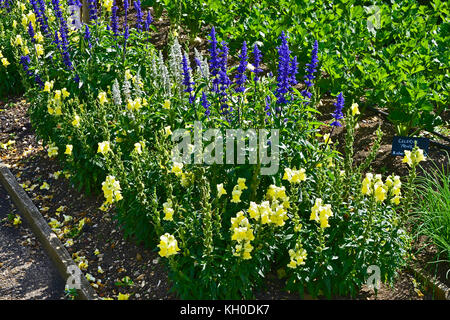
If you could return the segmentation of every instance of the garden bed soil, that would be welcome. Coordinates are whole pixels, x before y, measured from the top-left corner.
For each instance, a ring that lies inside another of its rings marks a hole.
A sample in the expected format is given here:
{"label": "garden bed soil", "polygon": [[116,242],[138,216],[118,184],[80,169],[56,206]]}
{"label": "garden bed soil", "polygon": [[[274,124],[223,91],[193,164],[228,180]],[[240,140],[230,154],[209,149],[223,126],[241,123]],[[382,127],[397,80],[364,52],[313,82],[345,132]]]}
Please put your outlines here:
{"label": "garden bed soil", "polygon": [[[30,124],[27,113],[28,105],[21,97],[15,97],[6,102],[0,102],[0,142],[5,143],[10,140],[15,140],[14,144],[5,149],[0,148],[0,159],[8,165],[46,219],[57,218],[63,214],[73,216],[71,224],[75,226],[84,217],[86,222],[80,235],[74,239],[74,244],[67,248],[70,254],[87,257],[88,266],[84,273],[89,273],[96,280],[91,282],[101,298],[116,298],[119,293],[130,294],[130,299],[177,299],[176,295],[171,292],[166,269],[156,251],[136,244],[131,239],[125,240],[112,211],[106,213],[99,210],[103,200],[101,195],[87,195],[78,191],[63,174],[56,180],[52,173],[62,170],[57,160],[49,159],[40,141],[38,141]],[[408,273],[402,270],[393,288],[383,285],[376,296],[371,289],[363,287],[356,299],[431,299],[431,295]],[[265,288],[254,294],[257,299],[299,299],[299,295],[283,291],[283,280],[278,278],[275,272],[268,276]],[[370,127],[368,129],[358,130],[357,135],[364,133],[365,137],[373,134],[377,123],[388,126],[381,118],[375,119],[375,115],[368,114],[361,119],[360,128]],[[377,156],[376,164],[384,163],[381,159],[389,159],[388,148],[389,140],[385,140],[384,147]],[[400,159],[392,165],[390,160],[385,162],[386,168],[401,169]],[[49,190],[39,188],[45,180],[50,186]],[[371,143],[367,140],[356,146],[356,150]],[[339,141],[343,133],[336,132]],[[103,273],[98,273],[98,267],[102,267]],[[336,299],[347,299],[350,297],[336,297]],[[355,160],[362,156],[356,153]],[[417,260],[425,257],[418,254]],[[128,285],[125,277],[129,277]],[[94,254],[96,249],[100,254]],[[56,211],[62,207],[61,212]]]}

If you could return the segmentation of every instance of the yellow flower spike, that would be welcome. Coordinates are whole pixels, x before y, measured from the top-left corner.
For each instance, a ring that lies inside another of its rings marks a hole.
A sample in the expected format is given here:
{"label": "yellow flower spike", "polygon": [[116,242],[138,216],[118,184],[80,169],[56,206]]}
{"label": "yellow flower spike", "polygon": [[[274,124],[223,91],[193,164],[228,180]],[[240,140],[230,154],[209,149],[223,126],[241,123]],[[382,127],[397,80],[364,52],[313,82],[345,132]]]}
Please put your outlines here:
{"label": "yellow flower spike", "polygon": [[244,178],[238,178],[238,187],[240,190],[244,190],[247,189],[247,186],[245,185],[246,179]]}
{"label": "yellow flower spike", "polygon": [[394,205],[399,205],[401,197],[402,196],[397,195],[395,196],[391,199],[391,203],[396,204]]}
{"label": "yellow flower spike", "polygon": [[164,233],[166,234],[160,236],[160,244],[157,246],[160,248],[159,255],[162,257],[169,257],[178,253],[181,250],[178,248],[178,244],[177,241],[174,236],[169,234],[170,233]]}
{"label": "yellow flower spike", "polygon": [[70,93],[66,90],[68,89],[64,88],[60,90],[62,91],[61,92],[64,99],[68,98],[70,95]]}
{"label": "yellow flower spike", "polygon": [[386,191],[382,182],[377,182],[374,186],[374,192],[375,200],[378,202],[383,202],[386,198]]}
{"label": "yellow flower spike", "polygon": [[129,80],[133,78],[133,77],[129,69],[125,70],[125,76],[126,80]]}
{"label": "yellow flower spike", "polygon": [[53,89],[54,81],[46,81],[44,85],[44,89],[42,90],[45,92],[49,92],[49,94],[52,89]]}
{"label": "yellow flower spike", "polygon": [[27,28],[28,23],[28,19],[26,15],[22,15],[22,17],[21,22],[23,27],[26,28]]}
{"label": "yellow flower spike", "polygon": [[2,64],[5,68],[9,66],[7,65],[10,65],[9,60],[8,62],[7,58],[2,58],[1,60]]}
{"label": "yellow flower spike", "polygon": [[110,145],[109,141],[98,142],[98,148],[97,153],[102,153],[104,155],[109,152],[111,151]]}
{"label": "yellow flower spike", "polygon": [[328,133],[324,134],[323,137],[324,143],[328,144],[332,144],[333,143],[331,139],[330,138],[330,134]]}
{"label": "yellow flower spike", "polygon": [[142,147],[140,143],[138,142],[134,144],[135,149],[133,150],[138,154],[142,154]]}
{"label": "yellow flower spike", "polygon": [[35,44],[35,49],[37,57],[39,57],[43,55],[44,55],[44,47],[40,44]]}
{"label": "yellow flower spike", "polygon": [[247,210],[250,216],[250,218],[257,220],[260,218],[260,213],[259,206],[254,202],[252,201],[251,200],[249,209]]}
{"label": "yellow flower spike", "polygon": [[164,126],[164,135],[166,138],[172,134],[171,128],[170,126],[166,126],[165,128]]}
{"label": "yellow flower spike", "polygon": [[41,32],[37,32],[34,37],[37,43],[43,43],[44,39],[44,38]]}
{"label": "yellow flower spike", "polygon": [[73,145],[66,145],[66,147],[65,154],[70,156],[72,155]]}
{"label": "yellow flower spike", "polygon": [[170,100],[168,100],[166,99],[163,106],[164,109],[170,109],[171,104]]}
{"label": "yellow flower spike", "polygon": [[169,199],[167,202],[163,203],[163,211],[165,214],[163,220],[169,221],[173,221],[173,216],[174,210],[172,207],[172,201]]}
{"label": "yellow flower spike", "polygon": [[107,93],[105,92],[100,92],[98,96],[99,103],[102,105],[103,105],[108,102],[107,95]]}
{"label": "yellow flower spike", "polygon": [[61,100],[61,90],[55,90],[54,98],[55,102],[59,103]]}
{"label": "yellow flower spike", "polygon": [[113,1],[114,0],[103,0],[102,6],[107,12],[111,12],[112,11]]}
{"label": "yellow flower spike", "polygon": [[360,114],[359,107],[360,106],[356,103],[353,103],[351,106],[351,111],[353,116]]}
{"label": "yellow flower spike", "polygon": [[222,195],[226,195],[227,193],[223,186],[223,182],[222,184],[217,184],[217,196],[219,199]]}
{"label": "yellow flower spike", "polygon": [[232,192],[232,198],[231,202],[236,203],[237,203],[241,202],[240,197],[242,193],[242,190],[238,188],[235,187]]}
{"label": "yellow flower spike", "polygon": [[58,155],[58,147],[53,144],[49,145],[47,152],[48,150],[48,156],[51,158]]}
{"label": "yellow flower spike", "polygon": [[173,173],[177,176],[181,176],[183,167],[183,163],[175,162],[174,161],[173,166],[171,172]]}
{"label": "yellow flower spike", "polygon": [[27,46],[23,46],[22,48],[22,52],[24,56],[29,55],[30,53],[29,48]]}
{"label": "yellow flower spike", "polygon": [[62,111],[61,106],[57,106],[54,110],[54,114],[57,116],[61,116],[62,115]]}
{"label": "yellow flower spike", "polygon": [[413,163],[412,160],[411,155],[411,151],[407,150],[405,150],[404,153],[405,154],[403,159],[402,162],[405,163],[406,163],[411,167]]}
{"label": "yellow flower spike", "polygon": [[423,150],[419,148],[420,149],[417,149],[414,153],[414,158],[417,164],[418,163],[422,161],[425,161],[426,159],[426,157],[425,157],[423,152],[425,151]]}
{"label": "yellow flower spike", "polygon": [[76,114],[75,114],[73,122],[72,120],[72,125],[75,127],[79,127],[80,125],[80,117]]}

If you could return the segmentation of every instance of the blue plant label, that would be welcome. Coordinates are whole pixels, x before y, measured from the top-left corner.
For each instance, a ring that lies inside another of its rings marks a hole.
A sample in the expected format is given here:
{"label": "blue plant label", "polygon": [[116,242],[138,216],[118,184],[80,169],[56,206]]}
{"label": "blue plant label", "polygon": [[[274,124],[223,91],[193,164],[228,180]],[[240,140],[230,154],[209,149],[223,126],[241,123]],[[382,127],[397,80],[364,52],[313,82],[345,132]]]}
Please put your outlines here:
{"label": "blue plant label", "polygon": [[407,150],[412,150],[414,147],[416,143],[419,148],[424,150],[424,155],[427,155],[430,141],[428,138],[412,137],[394,136],[392,144],[392,150],[391,154],[395,156],[404,156],[404,151]]}

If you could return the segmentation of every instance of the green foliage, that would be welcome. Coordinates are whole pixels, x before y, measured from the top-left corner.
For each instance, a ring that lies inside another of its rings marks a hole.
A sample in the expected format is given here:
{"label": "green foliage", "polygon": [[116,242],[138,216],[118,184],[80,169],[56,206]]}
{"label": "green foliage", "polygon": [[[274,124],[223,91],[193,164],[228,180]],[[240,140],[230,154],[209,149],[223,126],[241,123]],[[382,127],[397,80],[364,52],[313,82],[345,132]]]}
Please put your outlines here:
{"label": "green foliage", "polygon": [[449,186],[450,178],[448,174],[449,170],[448,165],[439,167],[436,165],[433,171],[429,172],[425,172],[425,176],[419,176],[417,180],[418,186],[415,191],[414,198],[415,208],[413,217],[416,221],[418,236],[423,235],[427,236],[439,249],[438,254],[441,258],[450,261],[450,188]]}
{"label": "green foliage", "polygon": [[[288,31],[294,54],[298,55],[300,61],[306,61],[311,44],[316,38],[320,43],[319,57],[321,68],[328,76],[320,81],[321,92],[345,92],[346,96],[357,101],[363,100],[370,104],[389,109],[390,118],[397,126],[398,133],[402,135],[412,134],[414,129],[431,129],[442,123],[441,114],[449,103],[449,19],[448,3],[436,0],[424,6],[417,1],[373,1],[368,5],[356,0],[316,1],[265,0],[259,1],[248,0],[240,1],[211,0],[197,1],[173,1],[148,1],[149,4],[165,8],[172,22],[190,29],[194,38],[201,28],[199,24],[206,26],[214,25],[222,36],[230,40],[230,48],[236,50],[244,40],[251,44],[257,43],[261,45],[265,54],[264,61],[270,69],[275,69],[277,53],[276,48],[277,39],[282,31]],[[369,21],[375,26],[370,28]]]}

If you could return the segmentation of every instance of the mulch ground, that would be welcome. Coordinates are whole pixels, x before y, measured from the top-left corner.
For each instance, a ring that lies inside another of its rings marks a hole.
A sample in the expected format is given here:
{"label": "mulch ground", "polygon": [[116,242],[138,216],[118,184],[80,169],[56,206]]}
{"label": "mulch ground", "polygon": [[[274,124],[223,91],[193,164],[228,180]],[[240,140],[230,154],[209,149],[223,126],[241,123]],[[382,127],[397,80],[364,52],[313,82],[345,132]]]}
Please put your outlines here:
{"label": "mulch ground", "polygon": [[[64,172],[57,160],[49,159],[40,142],[35,136],[27,115],[28,105],[20,96],[0,104],[0,143],[9,144],[5,149],[0,147],[0,159],[8,165],[48,222],[52,219],[63,221],[68,217],[63,227],[71,228],[79,226],[80,220],[85,222],[81,232],[67,248],[74,258],[87,262],[87,267],[83,271],[101,298],[117,298],[119,293],[130,294],[130,299],[177,299],[176,295],[171,292],[166,270],[155,250],[135,244],[131,239],[125,240],[122,232],[114,217],[114,211],[106,213],[98,209],[102,203],[102,195],[87,195],[78,191],[65,177]],[[383,285],[376,296],[369,288],[363,288],[356,299],[430,299],[431,295],[427,293],[426,289],[409,274],[405,272],[401,272],[393,288]],[[275,272],[268,276],[266,286],[254,294],[257,299],[299,299],[298,295],[284,291],[283,279],[278,279]],[[49,189],[41,188],[45,182],[49,185]],[[348,297],[335,297],[339,299],[348,299]],[[58,179],[54,174],[61,172]],[[385,157],[385,153],[380,153],[380,157]],[[382,119],[374,120],[381,123]],[[363,121],[360,126],[366,126]]]}

